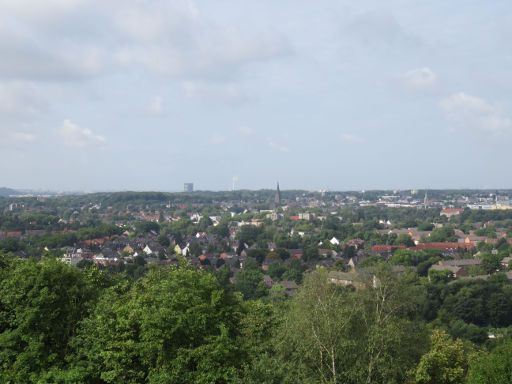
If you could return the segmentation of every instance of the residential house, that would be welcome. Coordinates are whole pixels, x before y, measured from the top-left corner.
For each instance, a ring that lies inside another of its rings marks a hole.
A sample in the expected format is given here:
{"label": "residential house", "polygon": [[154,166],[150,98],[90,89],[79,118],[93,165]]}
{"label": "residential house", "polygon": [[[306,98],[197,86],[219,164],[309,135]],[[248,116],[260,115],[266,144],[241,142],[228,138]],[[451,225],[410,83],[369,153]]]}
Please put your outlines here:
{"label": "residential house", "polygon": [[438,262],[438,265],[443,266],[452,266],[461,267],[478,266],[482,264],[482,260],[480,259],[474,258],[472,259],[467,259],[447,260],[442,260]]}
{"label": "residential house", "polygon": [[337,252],[333,250],[329,249],[321,248],[318,250],[320,257],[325,258],[337,257]]}
{"label": "residential house", "polygon": [[19,239],[21,238],[23,234],[22,231],[0,231],[0,239],[10,238],[14,238]]}
{"label": "residential house", "polygon": [[339,245],[340,243],[340,241],[335,237],[331,237],[333,238],[328,241],[333,245]]}
{"label": "residential house", "polygon": [[500,263],[501,267],[508,270],[512,262],[512,257],[508,256],[508,257],[503,258]]}
{"label": "residential house", "polygon": [[133,255],[135,251],[133,247],[128,244],[129,245],[127,245],[122,249],[122,253],[125,254],[129,255]]}
{"label": "residential house", "polygon": [[298,288],[297,282],[288,280],[284,280],[278,283],[285,289],[285,294],[288,296],[294,296]]}
{"label": "residential house", "polygon": [[464,209],[462,208],[443,208],[440,213],[440,216],[446,216],[448,219],[454,216],[460,215],[460,214],[464,212]]}
{"label": "residential house", "polygon": [[272,278],[268,275],[264,275],[263,277],[263,281],[265,285],[267,288],[271,288],[273,286],[274,282]]}
{"label": "residential house", "polygon": [[349,286],[359,289],[365,288],[367,284],[367,280],[358,273],[354,272],[349,272],[329,271],[328,278],[330,282],[336,285],[348,287]]}
{"label": "residential house", "polygon": [[429,269],[429,271],[447,271],[452,277],[457,278],[464,276],[467,276],[467,273],[464,268],[460,267],[461,266],[445,265],[432,265]]}
{"label": "residential house", "polygon": [[402,245],[397,246],[393,245],[375,245],[371,247],[371,252],[376,255],[380,255],[383,257],[390,257],[395,250],[402,249],[406,249],[406,247]]}
{"label": "residential house", "polygon": [[267,271],[269,270],[270,265],[274,264],[279,263],[282,261],[277,259],[271,258],[266,258],[262,263],[261,269],[266,272]]}
{"label": "residential house", "polygon": [[454,278],[464,277],[468,275],[467,267],[477,266],[481,265],[482,261],[481,259],[459,259],[455,260],[443,260],[439,261],[436,265],[432,265],[429,270],[438,271],[449,271]]}
{"label": "residential house", "polygon": [[348,241],[347,241],[346,245],[350,247],[354,247],[356,250],[360,249],[364,247],[365,241],[361,239],[357,238],[356,238]]}
{"label": "residential house", "polygon": [[440,251],[444,255],[449,256],[459,252],[460,251],[471,251],[475,249],[475,245],[473,243],[445,242],[434,242],[430,243],[420,243],[415,246],[409,249],[416,250],[436,250]]}
{"label": "residential house", "polygon": [[296,259],[298,260],[302,259],[303,255],[303,250],[301,249],[288,249],[289,254],[290,252],[290,256],[292,259]]}

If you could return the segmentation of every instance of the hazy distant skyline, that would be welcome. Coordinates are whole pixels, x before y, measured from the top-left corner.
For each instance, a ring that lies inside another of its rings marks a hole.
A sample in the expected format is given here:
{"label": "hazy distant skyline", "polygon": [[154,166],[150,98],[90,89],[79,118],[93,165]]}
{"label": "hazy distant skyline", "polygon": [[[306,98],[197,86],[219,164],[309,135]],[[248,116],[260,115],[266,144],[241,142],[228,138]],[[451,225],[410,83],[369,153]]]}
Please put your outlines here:
{"label": "hazy distant skyline", "polygon": [[236,175],[238,189],[274,188],[278,180],[283,189],[326,189],[337,190],[435,188],[512,188],[507,176],[512,159],[512,3],[505,1],[490,2],[465,0],[419,2],[393,0],[331,1],[252,1],[236,0],[196,1],[0,0],[0,162],[0,187],[60,190],[148,190],[181,191],[185,182],[193,182],[197,190],[229,190]]}

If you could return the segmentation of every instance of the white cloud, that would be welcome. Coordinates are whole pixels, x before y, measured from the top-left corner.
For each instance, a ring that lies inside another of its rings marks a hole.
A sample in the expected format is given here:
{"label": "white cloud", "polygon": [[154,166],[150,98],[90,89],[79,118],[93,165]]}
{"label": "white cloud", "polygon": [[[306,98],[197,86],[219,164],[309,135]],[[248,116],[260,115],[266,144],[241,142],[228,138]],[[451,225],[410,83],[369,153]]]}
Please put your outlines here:
{"label": "white cloud", "polygon": [[360,137],[360,136],[350,133],[342,133],[344,134],[340,134],[339,138],[341,142],[352,144],[359,144],[364,142],[363,138]]}
{"label": "white cloud", "polygon": [[119,62],[128,65],[139,65],[158,74],[189,78],[230,78],[240,68],[248,63],[267,60],[283,54],[289,51],[288,45],[280,35],[265,31],[256,31],[256,33],[248,33],[242,28],[216,24],[201,14],[193,1],[178,1],[170,2],[156,1],[152,3],[133,4],[129,7],[122,5],[123,11],[117,13],[114,23],[117,27],[116,31],[125,43],[119,46],[115,55]]}
{"label": "white cloud", "polygon": [[[43,3],[36,0],[0,0],[0,4],[4,11],[14,12],[18,16],[23,16],[35,22],[39,21],[40,22],[48,21],[52,20],[52,14],[62,15],[74,10],[78,7],[86,2],[85,0],[47,0]],[[52,12],[48,12],[48,8],[52,10]]]}
{"label": "white cloud", "polygon": [[428,90],[434,88],[438,81],[437,75],[428,67],[424,67],[422,68],[414,69],[407,72],[402,76],[404,83],[406,87],[412,90]]}
{"label": "white cloud", "polygon": [[35,134],[29,132],[21,131],[14,131],[11,129],[3,129],[0,125],[0,147],[11,149],[15,148],[19,150],[24,146],[35,142],[37,138]]}
{"label": "white cloud", "polygon": [[467,131],[494,136],[504,136],[512,134],[512,120],[507,116],[496,106],[481,98],[461,92],[452,95],[442,100],[440,106],[448,119],[459,127]]}
{"label": "white cloud", "polygon": [[21,27],[11,22],[2,23],[6,20],[0,17],[0,53],[2,57],[0,64],[0,78],[23,80],[47,80],[66,81],[72,79],[81,79],[102,73],[105,68],[106,47],[98,43],[71,41],[63,36],[46,36],[44,31],[25,25]]}
{"label": "white cloud", "polygon": [[192,99],[197,99],[214,102],[234,105],[242,103],[248,100],[248,98],[240,89],[237,85],[231,82],[225,83],[214,83],[191,81],[185,81],[182,85],[183,91],[186,97]]}
{"label": "white cloud", "polygon": [[271,59],[289,51],[288,44],[281,35],[263,30],[248,32],[242,25],[226,27],[224,23],[217,24],[200,13],[193,0],[181,0],[169,1],[157,0],[149,2],[112,0],[107,2],[98,0],[52,0],[43,2],[36,0],[0,0],[2,11],[0,18],[0,77],[23,79],[52,80],[78,80],[118,70],[126,66],[133,68],[141,67],[154,73],[186,78],[230,78],[245,64]]}
{"label": "white cloud", "polygon": [[15,132],[11,134],[12,139],[16,141],[17,142],[26,143],[30,143],[34,142],[36,138],[35,134],[24,132]]}
{"label": "white cloud", "polygon": [[376,48],[390,48],[409,47],[421,45],[422,41],[415,35],[405,30],[393,13],[386,10],[372,10],[360,14],[354,17],[347,25],[347,31],[363,44]]}
{"label": "white cloud", "polygon": [[227,137],[223,135],[218,134],[214,134],[209,138],[208,143],[212,145],[219,145],[223,144],[227,142]]}
{"label": "white cloud", "polygon": [[285,153],[289,153],[290,151],[290,149],[285,143],[271,140],[268,144],[270,148],[276,151]]}
{"label": "white cloud", "polygon": [[107,140],[103,136],[95,134],[91,130],[82,128],[76,124],[69,120],[64,120],[63,124],[59,131],[59,133],[65,145],[72,147],[100,147],[106,144]]}
{"label": "white cloud", "polygon": [[250,136],[254,134],[255,132],[256,131],[252,128],[247,126],[240,126],[242,127],[238,127],[237,130],[238,133],[243,136]]}
{"label": "white cloud", "polygon": [[161,115],[164,113],[163,98],[159,96],[155,96],[151,101],[147,107],[147,111],[149,114],[156,115]]}
{"label": "white cloud", "polygon": [[30,83],[14,82],[5,82],[0,84],[0,119],[13,118],[15,117],[25,119],[33,118],[47,107],[47,105],[42,94],[39,89]]}
{"label": "white cloud", "polygon": [[18,82],[0,82],[0,140],[3,145],[22,144],[28,144],[34,142],[37,136],[33,132],[35,128],[35,123],[47,109],[47,105],[43,94],[39,88],[30,83]]}

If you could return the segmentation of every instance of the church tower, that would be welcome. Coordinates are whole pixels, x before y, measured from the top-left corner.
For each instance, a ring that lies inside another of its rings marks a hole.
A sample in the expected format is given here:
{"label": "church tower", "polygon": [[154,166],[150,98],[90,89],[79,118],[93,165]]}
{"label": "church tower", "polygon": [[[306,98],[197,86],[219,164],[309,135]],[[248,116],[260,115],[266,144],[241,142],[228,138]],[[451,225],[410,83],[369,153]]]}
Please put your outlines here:
{"label": "church tower", "polygon": [[277,187],[275,196],[274,200],[274,204],[276,209],[280,207],[281,203],[281,195],[280,191],[279,182],[277,182]]}

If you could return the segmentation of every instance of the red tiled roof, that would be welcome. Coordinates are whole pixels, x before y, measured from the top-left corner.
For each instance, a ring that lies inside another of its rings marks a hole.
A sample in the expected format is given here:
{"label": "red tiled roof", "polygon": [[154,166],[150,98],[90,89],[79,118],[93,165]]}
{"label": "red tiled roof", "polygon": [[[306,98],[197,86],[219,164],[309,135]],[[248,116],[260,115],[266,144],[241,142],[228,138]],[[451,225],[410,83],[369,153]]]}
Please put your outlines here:
{"label": "red tiled roof", "polygon": [[445,208],[441,210],[441,213],[446,213],[451,214],[460,213],[464,212],[464,209],[462,208]]}
{"label": "red tiled roof", "polygon": [[291,257],[294,258],[302,258],[303,254],[303,250],[301,249],[288,249],[288,253],[289,252]]}
{"label": "red tiled roof", "polygon": [[390,252],[399,249],[406,249],[406,247],[402,245],[398,246],[392,245],[375,245],[370,249],[374,252]]}
{"label": "red tiled roof", "polygon": [[101,238],[86,240],[81,241],[81,244],[84,245],[88,246],[93,245],[101,245],[105,243],[108,239],[108,237],[106,238]]}
{"label": "red tiled roof", "polygon": [[415,251],[425,250],[430,249],[443,251],[463,249],[467,250],[474,249],[475,245],[472,243],[445,242],[433,242],[431,243],[420,243],[413,247],[398,246],[392,245],[376,245],[372,246],[371,250],[376,253],[381,252],[391,252],[398,249],[407,249]]}
{"label": "red tiled roof", "polygon": [[5,231],[5,236],[8,237],[21,237],[22,235],[22,231],[7,231],[6,233]]}
{"label": "red tiled roof", "polygon": [[414,247],[409,248],[415,250],[422,250],[431,249],[444,251],[449,250],[463,249],[467,250],[475,248],[474,244],[470,243],[447,242],[433,242],[431,243],[419,243]]}

